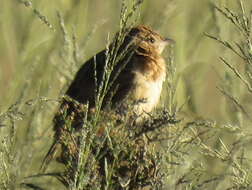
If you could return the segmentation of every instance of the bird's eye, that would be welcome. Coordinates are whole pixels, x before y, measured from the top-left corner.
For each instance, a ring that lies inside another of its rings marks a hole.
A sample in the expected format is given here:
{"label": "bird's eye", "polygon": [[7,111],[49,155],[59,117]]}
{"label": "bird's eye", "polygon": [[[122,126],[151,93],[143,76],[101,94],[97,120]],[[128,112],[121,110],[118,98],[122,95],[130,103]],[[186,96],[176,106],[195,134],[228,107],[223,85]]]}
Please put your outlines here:
{"label": "bird's eye", "polygon": [[155,41],[155,39],[151,37],[150,39],[149,37],[149,42],[154,43]]}

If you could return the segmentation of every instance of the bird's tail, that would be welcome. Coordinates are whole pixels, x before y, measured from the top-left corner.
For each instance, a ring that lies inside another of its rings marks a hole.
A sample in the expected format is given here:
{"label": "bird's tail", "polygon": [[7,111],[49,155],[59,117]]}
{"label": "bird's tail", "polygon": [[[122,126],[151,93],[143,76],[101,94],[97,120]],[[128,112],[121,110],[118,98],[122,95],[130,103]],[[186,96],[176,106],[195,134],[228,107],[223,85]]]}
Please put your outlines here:
{"label": "bird's tail", "polygon": [[59,144],[58,140],[55,140],[48,151],[42,162],[40,169],[41,172],[45,172],[49,164],[56,154],[58,149]]}

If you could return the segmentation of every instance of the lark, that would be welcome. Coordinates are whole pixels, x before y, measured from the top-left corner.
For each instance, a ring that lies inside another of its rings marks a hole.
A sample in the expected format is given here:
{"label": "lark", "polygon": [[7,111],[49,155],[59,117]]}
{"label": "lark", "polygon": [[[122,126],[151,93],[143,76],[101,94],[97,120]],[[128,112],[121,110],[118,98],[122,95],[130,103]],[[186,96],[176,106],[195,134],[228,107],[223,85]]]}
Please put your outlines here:
{"label": "lark", "polygon": [[[81,66],[73,81],[66,92],[66,95],[76,102],[82,105],[88,104],[89,110],[95,111],[97,104],[98,96],[101,91],[105,94],[102,103],[102,109],[109,105],[110,109],[116,109],[125,108],[126,102],[129,100],[134,103],[130,110],[134,112],[140,117],[151,112],[157,105],[159,101],[162,89],[162,87],[166,77],[166,65],[162,53],[164,49],[172,40],[163,37],[149,27],[143,25],[139,25],[129,30],[124,39],[118,47],[116,56],[113,63],[113,67],[110,73],[107,72],[111,65],[108,55],[115,56],[110,51],[116,51],[113,47],[118,45],[117,43],[113,43],[109,48],[98,53]],[[72,115],[76,121],[73,127],[78,127],[83,120],[82,115],[78,115],[78,109],[75,108],[73,101],[69,101],[64,99],[60,109],[67,109],[67,115]],[[63,120],[62,119],[59,115],[55,117],[55,125],[54,129],[56,134],[56,138],[60,138]],[[48,154],[52,152],[56,146],[52,146]],[[104,84],[107,80],[107,85]]]}
{"label": "lark", "polygon": [[[133,110],[140,115],[145,112],[148,113],[152,111],[159,101],[163,83],[164,83],[166,75],[166,66],[165,61],[161,54],[166,46],[171,40],[164,38],[147,26],[141,25],[131,29],[126,36],[121,46],[119,51],[127,51],[127,49],[131,49],[114,67],[108,83],[113,83],[106,95],[103,105],[105,105],[109,102],[115,107],[123,103],[126,98],[128,98],[138,103]],[[76,74],[75,78],[66,92],[66,95],[83,104],[88,103],[91,109],[95,107],[97,92],[100,87],[103,83],[104,77],[105,67],[107,56],[106,50],[103,50],[95,56],[88,60],[80,69]]]}

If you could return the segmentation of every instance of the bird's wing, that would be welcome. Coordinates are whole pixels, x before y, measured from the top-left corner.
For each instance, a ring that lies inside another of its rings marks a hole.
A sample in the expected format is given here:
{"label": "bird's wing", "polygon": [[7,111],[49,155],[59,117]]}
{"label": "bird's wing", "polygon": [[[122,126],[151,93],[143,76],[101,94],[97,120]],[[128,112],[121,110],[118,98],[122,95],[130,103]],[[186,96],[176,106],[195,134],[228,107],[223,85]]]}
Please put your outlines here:
{"label": "bird's wing", "polygon": [[85,103],[89,102],[90,105],[94,106],[95,95],[96,89],[96,80],[99,86],[102,76],[103,71],[104,73],[104,66],[106,57],[105,53],[105,49],[90,59],[85,63],[83,65],[77,73],[73,81],[66,92],[66,96],[67,95],[73,99],[81,103]]}

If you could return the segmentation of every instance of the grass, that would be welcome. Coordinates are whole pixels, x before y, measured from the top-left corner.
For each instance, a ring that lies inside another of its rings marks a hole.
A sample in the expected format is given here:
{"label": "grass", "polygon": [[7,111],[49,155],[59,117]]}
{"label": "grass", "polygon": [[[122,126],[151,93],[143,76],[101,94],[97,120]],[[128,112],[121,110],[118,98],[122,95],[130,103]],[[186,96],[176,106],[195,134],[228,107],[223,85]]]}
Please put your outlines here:
{"label": "grass", "polygon": [[[88,139],[79,147],[77,167],[73,169],[71,163],[65,166],[54,161],[48,167],[47,175],[41,174],[39,169],[43,158],[53,140],[52,121],[62,96],[77,70],[84,61],[106,46],[108,39],[112,39],[116,31],[120,30],[120,12],[123,2],[114,0],[104,4],[99,1],[13,1],[3,0],[0,15],[0,31],[2,38],[0,45],[0,87],[1,91],[0,110],[0,189],[92,189],[100,189],[102,184],[104,189],[116,189],[122,186],[127,186],[129,179],[135,183],[148,181],[157,189],[251,189],[251,105],[251,20],[252,3],[248,1],[212,1],[204,0],[172,1],[159,0],[155,2],[145,1],[136,9],[127,1],[123,1],[128,9],[121,13],[121,22],[124,15],[134,14],[130,22],[138,22],[152,26],[164,36],[172,37],[176,41],[176,45],[164,53],[167,61],[168,75],[160,106],[151,119],[143,123],[144,127],[130,130],[130,125],[118,125],[116,116],[112,114],[108,116],[101,111],[94,118],[95,125],[119,126],[106,131],[105,136],[101,141],[94,136],[93,122],[82,131],[81,138]],[[137,177],[133,179],[119,172],[124,166]],[[74,177],[58,175],[64,170],[71,171],[74,170]],[[57,178],[67,183],[69,187],[64,187]],[[132,139],[132,135],[140,138],[144,144],[138,143],[139,138]],[[98,152],[92,153],[93,147],[97,147]],[[102,165],[103,171],[98,170]],[[156,172],[152,173],[153,167]]]}

